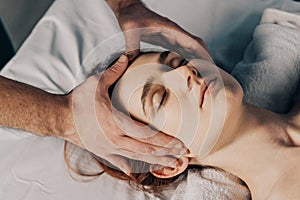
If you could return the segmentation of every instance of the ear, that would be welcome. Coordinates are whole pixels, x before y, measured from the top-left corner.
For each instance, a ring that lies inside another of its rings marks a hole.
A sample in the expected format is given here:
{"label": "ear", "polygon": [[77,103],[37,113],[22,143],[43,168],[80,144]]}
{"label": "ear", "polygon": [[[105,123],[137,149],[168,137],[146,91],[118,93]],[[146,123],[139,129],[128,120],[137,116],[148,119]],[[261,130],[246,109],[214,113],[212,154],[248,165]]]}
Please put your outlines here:
{"label": "ear", "polygon": [[182,157],[172,162],[171,166],[152,165],[150,167],[150,173],[155,176],[159,178],[171,178],[176,176],[183,172],[188,166],[189,162],[189,159],[185,157]]}

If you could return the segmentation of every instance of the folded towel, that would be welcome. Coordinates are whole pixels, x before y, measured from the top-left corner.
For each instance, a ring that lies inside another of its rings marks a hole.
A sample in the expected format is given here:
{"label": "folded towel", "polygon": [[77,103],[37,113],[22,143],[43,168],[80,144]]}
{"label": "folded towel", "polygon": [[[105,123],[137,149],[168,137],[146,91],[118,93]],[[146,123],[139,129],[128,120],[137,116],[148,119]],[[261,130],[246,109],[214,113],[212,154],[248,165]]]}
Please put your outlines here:
{"label": "folded towel", "polygon": [[243,61],[237,64],[232,73],[238,80],[244,89],[244,100],[257,106],[265,108],[280,113],[284,113],[288,111],[292,103],[292,98],[296,91],[299,80],[300,64],[300,16],[295,14],[273,9],[266,9],[263,14],[261,23],[256,29],[253,35],[253,40],[246,50]]}
{"label": "folded towel", "polygon": [[250,194],[247,187],[235,176],[229,173],[221,171],[211,168],[206,168],[201,170],[195,169],[189,170],[187,180],[183,183],[178,186],[176,190],[176,195],[173,195],[172,200],[179,200],[183,199],[194,200],[231,200],[248,199],[250,198]]}

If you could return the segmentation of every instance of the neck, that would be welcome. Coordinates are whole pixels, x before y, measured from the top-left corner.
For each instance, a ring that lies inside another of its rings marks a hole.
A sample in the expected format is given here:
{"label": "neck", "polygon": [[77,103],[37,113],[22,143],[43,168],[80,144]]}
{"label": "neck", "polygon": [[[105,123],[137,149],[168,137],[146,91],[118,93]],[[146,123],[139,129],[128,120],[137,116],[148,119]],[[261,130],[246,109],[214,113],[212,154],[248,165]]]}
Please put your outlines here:
{"label": "neck", "polygon": [[[261,178],[268,176],[276,178],[271,170],[269,175],[263,169],[267,169],[271,162],[276,162],[274,161],[270,161],[270,149],[274,153],[276,153],[276,145],[273,145],[282,139],[283,139],[282,134],[277,134],[274,132],[285,133],[285,127],[283,121],[280,116],[269,111],[246,104],[244,104],[238,112],[231,114],[234,116],[229,116],[231,120],[225,124],[219,139],[215,146],[208,156],[203,159],[193,159],[191,164],[206,165],[221,168],[237,176],[246,182],[251,191],[255,190],[256,193],[263,193],[266,188],[262,189],[258,189],[262,185],[269,185]],[[269,178],[266,178],[265,181],[273,181]]]}

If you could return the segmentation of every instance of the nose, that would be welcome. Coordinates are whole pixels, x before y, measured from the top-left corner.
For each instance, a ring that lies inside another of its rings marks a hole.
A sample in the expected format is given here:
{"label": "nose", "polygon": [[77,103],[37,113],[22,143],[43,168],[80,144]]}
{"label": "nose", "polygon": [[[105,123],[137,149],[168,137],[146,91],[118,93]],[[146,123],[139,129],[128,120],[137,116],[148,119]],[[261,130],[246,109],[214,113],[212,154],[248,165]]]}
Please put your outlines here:
{"label": "nose", "polygon": [[188,90],[191,90],[195,84],[198,85],[204,84],[204,80],[197,69],[195,67],[187,66],[182,66],[173,70],[175,71],[183,76],[187,86]]}

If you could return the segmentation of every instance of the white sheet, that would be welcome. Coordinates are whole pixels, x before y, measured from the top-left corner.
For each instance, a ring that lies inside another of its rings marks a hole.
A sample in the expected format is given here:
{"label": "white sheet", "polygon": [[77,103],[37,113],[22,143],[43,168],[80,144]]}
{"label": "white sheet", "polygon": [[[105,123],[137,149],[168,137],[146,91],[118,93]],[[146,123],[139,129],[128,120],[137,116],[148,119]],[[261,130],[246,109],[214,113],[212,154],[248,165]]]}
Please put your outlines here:
{"label": "white sheet", "polygon": [[[0,74],[35,86],[54,93],[63,93],[70,90],[84,79],[94,65],[101,61],[104,67],[109,55],[123,48],[122,36],[116,38],[121,43],[111,43],[105,39],[120,32],[113,14],[102,0],[57,0],[41,20],[16,55]],[[133,192],[127,183],[113,179],[106,175],[92,182],[83,184],[75,181],[69,177],[63,159],[63,142],[55,138],[40,137],[17,130],[1,128],[0,133],[0,199],[10,200],[21,199],[53,199],[57,200],[74,199],[142,199],[155,198],[141,192]],[[163,0],[159,1],[147,0],[146,3],[153,9],[176,21],[186,29],[194,34],[202,37],[207,43],[215,60],[229,71],[242,57],[243,52],[251,38],[252,31],[259,21],[259,15],[265,7],[273,7],[287,9],[295,9],[294,3],[286,0],[267,0],[255,1],[241,0],[237,1],[233,0],[221,2],[217,0],[200,1],[196,0],[183,1],[177,0]],[[109,46],[118,44],[113,47]]]}

